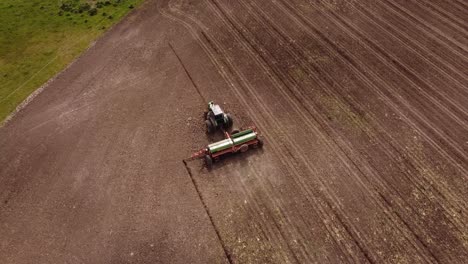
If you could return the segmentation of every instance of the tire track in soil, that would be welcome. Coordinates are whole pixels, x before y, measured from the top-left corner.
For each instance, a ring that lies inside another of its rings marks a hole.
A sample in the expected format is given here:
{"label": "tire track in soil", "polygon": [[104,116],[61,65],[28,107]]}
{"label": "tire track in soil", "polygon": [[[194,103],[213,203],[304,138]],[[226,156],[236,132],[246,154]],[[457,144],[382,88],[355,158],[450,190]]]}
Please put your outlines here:
{"label": "tire track in soil", "polygon": [[[201,98],[203,102],[208,102],[201,92],[200,89],[194,81],[192,77],[179,56],[176,52],[174,48],[170,42],[168,42],[168,45],[171,50],[177,59],[180,65],[183,69],[187,77],[188,78],[195,89],[197,93]],[[186,165],[185,161],[184,164]]]}
{"label": "tire track in soil", "polygon": [[[326,75],[326,70],[322,72],[322,75]],[[390,136],[389,133],[388,135]],[[395,142],[397,142],[396,140]],[[332,87],[333,87],[333,86],[332,85]]]}
{"label": "tire track in soil", "polygon": [[460,10],[465,11],[465,13],[468,13],[468,3],[467,5],[464,1],[456,0],[452,2],[456,2],[456,5],[460,6]]}
{"label": "tire track in soil", "polygon": [[[464,19],[468,14],[468,8],[466,9],[458,6],[457,3],[454,3],[455,1],[445,0],[440,0],[442,1],[438,1],[437,5],[439,9],[444,11],[448,16],[451,16],[458,17],[459,20],[464,21]],[[452,3],[453,3],[455,4],[453,6]]]}
{"label": "tire track in soil", "polygon": [[[466,160],[468,160],[468,158],[463,154],[465,153],[462,149],[456,148],[459,144],[450,140],[452,137],[451,135],[445,136],[441,135],[441,133],[446,133],[448,132],[440,131],[436,130],[436,131],[440,136],[439,140],[443,139],[448,140],[450,145],[457,150],[459,155]],[[468,131],[468,126],[467,122],[459,119],[457,119],[458,123],[463,126],[464,126],[466,131]],[[429,126],[434,129],[436,127],[432,125],[430,125],[430,121],[425,119],[422,119],[423,115],[419,115],[422,120]],[[418,89],[418,85],[413,82],[411,78],[405,76],[407,81],[411,82],[416,89]],[[389,60],[392,60],[390,55],[384,53]],[[394,64],[387,63],[385,60],[384,63],[391,67]],[[406,103],[409,109],[411,109],[411,106],[409,102]],[[420,91],[426,95],[424,96],[430,96],[422,90]],[[436,111],[433,116],[436,114],[440,115],[438,111]],[[446,119],[442,116],[439,120],[443,120]],[[442,106],[439,102],[433,102],[441,106]],[[461,134],[461,137],[454,137],[456,138],[461,138],[465,134]],[[416,74],[413,74],[413,78],[418,79],[420,78],[415,78]],[[376,49],[382,51],[381,49],[374,45],[374,46],[378,48]],[[449,113],[449,111],[445,109],[445,112]],[[413,98],[418,98],[418,96],[414,96]],[[430,107],[426,109],[431,109]],[[404,67],[404,66],[400,64],[400,65]],[[346,49],[341,49],[344,50]]]}
{"label": "tire track in soil", "polygon": [[[303,55],[304,57],[308,57],[308,55]],[[326,74],[326,71],[325,71],[321,74]],[[292,45],[296,45],[297,46],[295,43],[290,44]],[[331,82],[330,85],[331,86],[332,86]],[[259,11],[260,13],[260,10]],[[465,123],[466,123],[466,122],[465,121]]]}
{"label": "tire track in soil", "polygon": [[468,10],[468,6],[464,1],[458,0],[445,0],[443,1],[450,3],[448,4],[453,4],[459,7],[458,11],[459,10],[463,10],[466,11]]}
{"label": "tire track in soil", "polygon": [[[237,29],[238,32],[245,32],[245,29]],[[363,184],[361,185],[365,188],[367,188],[367,186]],[[345,163],[347,162],[343,160],[344,164]],[[232,20],[231,23],[234,23]],[[259,53],[258,50],[257,53]],[[349,163],[348,166],[350,166]],[[224,14],[226,14],[225,12]],[[358,180],[360,180],[359,178]]]}
{"label": "tire track in soil", "polygon": [[[466,81],[468,81],[468,73],[458,70],[461,68],[465,68],[465,65],[456,65],[459,67],[454,67],[453,64],[459,64],[456,62],[449,62],[445,60],[450,58],[444,58],[436,54],[423,45],[418,39],[423,39],[426,37],[414,37],[418,32],[413,31],[414,35],[412,37],[407,33],[395,27],[395,20],[386,22],[376,14],[373,14],[377,11],[365,5],[356,4],[351,7],[358,12],[369,19],[363,20],[370,23],[371,23],[385,32],[389,35],[394,36],[394,39],[410,50],[415,54],[417,54],[419,58],[429,64],[434,68],[443,73],[442,77],[446,78],[455,83],[461,90],[453,89],[446,95],[452,95],[452,92],[460,93],[461,92],[468,94],[468,90],[466,88]],[[351,18],[343,19],[349,22],[347,24],[354,24]],[[451,75],[455,74],[457,78]],[[437,64],[433,62],[437,60]],[[411,46],[407,43],[411,43]],[[441,91],[435,91],[439,93]]]}
{"label": "tire track in soil", "polygon": [[[334,237],[335,237],[333,232],[337,232],[334,230],[338,229],[336,227],[332,227],[332,229],[328,228],[328,224],[324,224],[327,225],[326,229],[328,229],[333,238]],[[327,219],[332,219],[335,217],[331,216],[331,217],[322,216],[321,219],[326,219],[326,220],[324,221],[331,221]],[[306,193],[308,193],[311,197],[313,194],[313,192],[309,191],[306,191]],[[285,151],[283,150],[275,150],[280,153],[283,152]],[[298,186],[302,186],[305,184],[303,183],[298,183]],[[327,214],[323,212],[324,211],[319,209],[319,211],[322,211],[322,214]],[[271,129],[276,126],[271,126],[270,129]],[[292,166],[294,164],[289,164],[289,166]],[[317,202],[313,202],[313,204],[319,203]],[[256,123],[261,123],[258,121],[256,121]],[[327,205],[331,208],[333,206]],[[258,113],[258,111],[254,111],[257,113]],[[297,175],[299,172],[296,172]],[[262,129],[263,131],[266,129]],[[266,134],[265,132],[264,134]],[[295,176],[297,177],[299,176]],[[309,197],[308,199],[310,199]],[[271,139],[271,136],[270,137]],[[331,230],[333,231],[330,231]]]}
{"label": "tire track in soil", "polygon": [[[204,49],[206,53],[210,56],[210,58],[220,71],[219,72],[231,87],[231,88],[235,88],[233,81],[229,76],[224,69],[224,66],[220,66],[216,59],[216,55],[213,55],[211,50],[216,48],[209,48],[205,46],[206,44],[200,39],[195,31],[191,27],[191,25],[182,20],[175,18],[179,22],[186,26],[191,32],[193,36],[197,38],[200,44]],[[334,237],[332,232],[343,232],[339,230],[341,229],[333,226],[330,230],[329,223],[334,222],[335,217],[331,216],[327,217],[321,217],[322,223],[325,227],[326,230],[332,234],[332,237]],[[364,260],[358,257],[356,257],[354,253],[352,256],[353,259],[361,259],[353,262],[360,263]],[[320,207],[316,209],[322,214],[327,214],[326,210]],[[306,199],[310,199],[309,195],[316,200],[311,192],[307,191],[308,195],[306,195]],[[162,14],[168,18],[173,19],[173,17],[170,15],[161,11]],[[258,113],[247,106],[247,110],[251,112],[251,117],[253,113]],[[304,183],[299,183],[295,182],[300,190]],[[316,201],[312,202],[309,204],[315,205],[319,205],[320,203]],[[303,248],[302,255],[308,255]],[[261,121],[257,119],[256,124],[261,124],[264,122],[259,122]],[[276,155],[283,152],[280,150],[274,153]],[[297,178],[298,173],[296,170],[293,171]],[[279,159],[284,165],[284,161],[280,156]],[[208,41],[208,37],[202,32],[202,33]],[[302,233],[299,233],[298,237],[302,237]],[[292,221],[287,221],[293,226],[295,225],[290,222]],[[248,104],[244,101],[244,105],[248,106]],[[347,244],[346,247],[353,246],[348,244]],[[306,231],[308,229],[303,229],[302,232]],[[270,144],[270,146],[274,147],[274,144]],[[257,127],[261,128],[262,124]],[[267,132],[262,134],[268,134]],[[344,233],[342,236],[346,236]],[[327,205],[331,208],[329,204]]]}
{"label": "tire track in soil", "polygon": [[[218,16],[222,19],[224,17],[225,17],[229,20],[224,24],[229,28],[233,28],[234,32],[233,34],[239,43],[243,43],[243,40],[239,39],[240,38],[236,35],[236,31],[242,38],[246,38],[245,37],[242,33],[243,30],[245,33],[245,29],[241,30],[240,30],[233,25],[235,24],[230,24],[228,23],[233,23],[231,19],[229,19],[225,12],[223,12],[219,6],[215,3],[214,2],[215,7],[213,9],[216,13],[216,9],[217,9],[223,13],[219,14],[218,12]],[[256,50],[255,50],[248,41],[246,42],[248,46],[244,45],[244,48],[250,51],[251,55],[251,57],[255,59],[259,64],[264,66],[262,70],[269,72],[268,68],[263,65],[261,60],[260,62],[255,54],[261,54]],[[289,98],[289,96],[281,89],[280,89],[284,96]],[[267,74],[272,78],[274,78],[272,73]],[[236,73],[240,76],[242,76],[242,73]],[[243,82],[248,83],[247,79]],[[276,84],[277,87],[280,87],[280,85]],[[258,94],[255,98],[259,98]],[[292,154],[291,153],[291,157],[294,158]],[[260,103],[261,103],[260,99],[258,99]],[[268,113],[271,110],[267,110]],[[297,153],[301,153],[300,151]],[[289,102],[293,103],[292,101]],[[263,57],[260,58],[263,59]],[[252,51],[253,48],[254,50]],[[236,66],[231,66],[234,67]],[[328,198],[331,199],[333,198]]]}
{"label": "tire track in soil", "polygon": [[[260,13],[262,11],[260,10],[255,10]],[[233,8],[234,10],[238,10],[238,8]],[[375,174],[374,173],[373,177],[377,176]],[[301,96],[300,96],[301,98],[303,97]],[[240,1],[239,3],[241,3]]]}
{"label": "tire track in soil", "polygon": [[[373,88],[382,99],[402,118],[425,138],[427,142],[434,146],[438,150],[440,154],[444,156],[450,163],[458,168],[468,175],[468,170],[463,166],[468,166],[468,162],[462,162],[458,161],[453,157],[415,124],[396,106],[390,98],[391,94],[386,93],[386,90],[382,90],[371,81],[376,79],[383,88],[387,86],[382,79],[372,72],[367,72],[358,65],[352,54],[345,54],[335,43],[324,36],[313,24],[306,16],[300,13],[292,12],[291,14],[297,15],[297,17],[290,16],[295,22],[314,37],[319,36],[319,38],[315,39],[321,41],[322,46],[331,53],[336,55],[336,58],[349,65],[351,70],[368,86]],[[277,7],[286,13],[289,12],[283,7],[279,6]],[[365,72],[372,76],[368,77],[364,76],[362,72]],[[290,5],[284,2],[282,3],[291,7]],[[407,103],[406,107],[412,108]],[[329,46],[333,47],[333,49],[327,47]],[[460,158],[458,154],[456,158]],[[302,22],[297,19],[300,18]]]}
{"label": "tire track in soil", "polygon": [[[429,18],[438,18],[437,20],[438,24],[435,26],[439,26],[443,25],[452,30],[456,32],[459,37],[467,39],[464,36],[468,35],[468,31],[463,28],[463,22],[461,22],[456,18],[448,17],[436,6],[429,2],[422,3],[418,1],[410,1],[405,3],[409,10],[415,13],[421,13],[430,14]],[[424,20],[429,24],[432,23],[426,19],[422,18]],[[397,4],[400,6],[403,4],[399,3]],[[440,30],[444,31],[443,29]],[[397,2],[399,1],[394,1]]]}
{"label": "tire track in soil", "polygon": [[[283,259],[290,263],[288,254],[282,250],[283,246],[282,245],[284,244],[289,252],[296,263],[300,262],[298,258],[295,254],[291,244],[286,237],[286,236],[280,227],[278,223],[274,220],[275,217],[271,214],[271,210],[261,210],[261,206],[263,199],[255,197],[254,193],[248,191],[251,189],[247,187],[242,183],[242,189],[245,196],[249,197],[249,201],[253,201],[255,208],[251,210],[250,214],[253,219],[260,216],[262,226],[270,227],[270,222],[274,223],[267,231],[268,234],[273,234],[273,240],[270,239],[270,236],[266,234],[262,231],[265,240],[272,241],[272,240],[276,247],[280,249],[283,255]],[[261,179],[257,171],[253,168],[252,170],[257,180]],[[282,208],[279,205],[273,205],[277,208]],[[280,209],[280,213],[284,216],[284,212]],[[265,193],[271,193],[271,192],[264,190]],[[270,221],[266,219],[274,219]],[[259,215],[258,212],[262,212]]]}
{"label": "tire track in soil", "polygon": [[[432,40],[436,42],[440,45],[445,47],[445,51],[450,53],[455,56],[449,56],[447,57],[465,58],[467,54],[462,54],[456,49],[451,48],[448,44],[441,40],[435,35],[429,32],[424,28],[418,25],[414,25],[415,29],[413,30],[414,34],[424,34],[419,38],[424,39],[428,37]],[[411,21],[411,17],[410,17],[403,12],[400,12],[382,2],[378,1],[380,2],[375,2],[375,6],[379,6],[384,10],[381,12],[390,12],[397,17],[403,22],[403,20],[406,25],[410,24],[414,24],[414,21]],[[408,30],[413,29],[413,27],[407,27],[403,30]],[[466,67],[461,67],[462,70]]]}
{"label": "tire track in soil", "polygon": [[[312,74],[312,71],[306,66],[308,65],[304,65],[304,61],[300,61],[301,56],[306,57],[302,54],[298,55],[294,53],[290,53],[291,56],[295,57],[295,58],[306,70],[306,72]],[[383,146],[385,146],[385,151],[390,152],[385,143],[369,133],[369,131],[362,131],[366,133],[369,138],[376,138],[377,141]],[[449,212],[449,215],[456,214],[458,213],[452,209],[447,209],[446,206],[445,206],[441,204],[441,207],[448,212]],[[259,15],[263,13],[263,11],[257,5],[257,9],[252,13],[253,12],[249,13],[254,17],[257,11]],[[377,172],[376,174],[377,169],[376,168],[372,166],[373,176],[372,174],[370,178],[379,178]],[[298,97],[303,98],[307,98],[309,97],[303,94],[305,93],[301,93]],[[403,170],[405,175],[410,182],[411,180],[411,176],[410,178],[408,174],[407,176],[406,170]],[[412,182],[421,190],[421,184],[420,186],[419,182]],[[348,156],[353,157],[357,156],[356,153],[352,153],[355,151],[351,151],[350,155]],[[435,192],[439,194],[439,196],[443,196],[436,188]],[[337,100],[340,100],[336,94],[335,92],[332,96],[337,97]],[[361,160],[360,161],[356,163],[361,163],[365,164],[367,163]],[[280,36],[280,37],[275,38],[279,40],[281,37],[286,38],[288,38],[284,36]],[[329,130],[332,129],[328,126],[325,130]],[[386,154],[390,156],[394,156],[396,155],[390,154]],[[275,23],[270,19],[269,22],[271,23]],[[322,83],[322,84],[325,88],[327,85]],[[349,146],[348,144],[348,149],[353,149]],[[393,192],[397,191],[396,190],[392,188]],[[338,136],[334,136],[334,138],[339,138]],[[323,125],[323,118],[321,122]],[[253,6],[256,3],[252,3]],[[290,44],[294,46],[294,43]],[[310,97],[311,101],[313,101],[312,97],[311,99]],[[426,192],[422,191],[420,192],[424,193]],[[328,85],[332,86],[330,83]],[[427,180],[423,181],[427,182]],[[238,2],[241,3],[243,2]],[[315,113],[318,114],[320,113]],[[366,126],[361,126],[364,127]],[[442,198],[445,199],[447,198]]]}
{"label": "tire track in soil", "polygon": [[[463,92],[466,85],[451,75],[456,74],[458,78],[463,79],[464,82],[468,81],[468,73],[460,71],[449,62],[444,60],[448,58],[443,58],[428,49],[419,42],[417,38],[412,37],[394,26],[394,21],[385,23],[378,15],[374,14],[373,10],[364,5],[355,4],[352,8],[364,16],[368,18],[367,21],[375,25],[390,35],[394,36],[395,41],[396,40],[418,55],[418,57],[426,62],[439,71],[444,73],[443,77],[448,79],[457,84],[457,87],[462,88],[462,90],[452,89],[448,95],[451,95],[456,97],[461,96],[460,92]],[[447,69],[443,69],[440,65],[441,64]],[[411,43],[413,47],[411,47],[407,42]],[[414,47],[416,47],[422,51],[416,50]],[[349,18],[347,21],[351,23]],[[415,36],[418,32],[414,32]],[[433,62],[437,60],[437,64]],[[356,8],[359,5],[360,8]],[[465,67],[459,66],[461,68]],[[446,95],[448,94],[444,91]]]}
{"label": "tire track in soil", "polygon": [[[383,1],[379,1],[379,3],[383,4],[393,9],[402,14],[404,14],[411,19],[417,23],[411,23],[411,24],[421,29],[429,35],[427,36],[432,36],[442,41],[441,37],[448,42],[444,42],[449,48],[449,43],[456,47],[451,47],[452,50],[461,56],[467,56],[468,49],[465,45],[445,34],[440,30],[431,25],[427,25],[421,18],[402,6],[401,5],[397,5],[390,1],[386,0]],[[435,33],[428,32],[430,31],[435,32]]]}
{"label": "tire track in soil", "polygon": [[[292,257],[296,263],[302,263],[294,253],[293,246],[288,240],[285,233],[284,233],[275,219],[275,216],[271,212],[273,211],[270,207],[269,210],[262,210],[261,208],[265,201],[269,202],[273,200],[271,207],[277,209],[281,215],[280,219],[286,219],[284,210],[281,208],[287,208],[287,205],[282,204],[281,200],[269,194],[273,193],[274,188],[269,181],[265,181],[258,171],[255,167],[250,167],[251,171],[254,175],[257,181],[261,182],[260,186],[267,197],[267,199],[261,199],[261,197],[257,198],[254,192],[241,181],[242,190],[244,197],[249,197],[248,201],[253,203],[255,207],[254,209],[249,208],[251,218],[253,219],[260,218],[262,222],[262,226],[268,227],[267,233],[273,234],[273,239],[261,229],[260,229],[265,239],[276,244],[277,248],[282,249],[282,245],[278,243],[284,244],[292,256]],[[290,263],[288,255],[283,251],[279,253],[285,255],[283,259]],[[240,172],[235,176],[239,177],[229,177],[232,183],[232,178],[238,179],[242,179]],[[287,220],[289,225],[292,225],[292,221]],[[271,221],[274,226],[269,226]],[[268,188],[264,187],[268,185]],[[269,221],[266,219],[272,219]],[[303,263],[306,260],[302,260]]]}
{"label": "tire track in soil", "polygon": [[[433,87],[432,91],[435,93],[439,93],[436,88],[426,82],[417,76],[418,75],[396,60],[384,50],[370,40],[368,36],[362,36],[363,33],[354,28],[345,22],[332,11],[330,11],[336,19],[332,18],[325,13],[324,15],[337,23],[337,25],[355,39],[358,40],[362,39],[368,42],[367,47],[375,52],[372,54],[383,54],[379,57],[383,63],[396,72],[400,72],[403,77],[417,90],[420,86],[427,87]],[[461,125],[468,131],[468,122],[461,119],[463,117],[457,117],[443,105],[434,99],[428,93],[423,90],[419,90],[423,95],[437,105]],[[457,107],[461,113],[460,115],[467,118],[466,112],[456,103],[449,99],[446,100]],[[460,149],[458,150],[462,157],[468,160],[467,156],[464,156],[464,151]],[[353,34],[346,28],[348,27],[354,30],[355,34]],[[407,100],[405,105],[411,108],[411,105]],[[414,82],[413,79],[418,80],[421,84],[419,85]],[[457,146],[457,142],[452,142],[452,146]],[[441,138],[452,138],[449,136],[441,136]],[[400,70],[394,66],[395,63],[399,66]],[[346,25],[346,27],[339,23],[337,20]],[[430,120],[425,121],[429,126]],[[340,44],[335,45],[340,49]],[[410,77],[406,76],[410,71]],[[417,94],[416,96],[411,96],[414,98],[418,98]],[[433,114],[439,114],[438,110]],[[419,114],[420,118],[425,115]],[[342,51],[347,49],[341,47]],[[331,40],[327,38],[329,42],[333,42]],[[366,69],[365,64],[363,64],[364,69]],[[436,126],[430,126],[434,129]],[[390,64],[388,61],[394,62]],[[441,120],[446,119],[442,117]],[[445,132],[438,132],[439,134]],[[318,28],[315,28],[318,32]],[[355,37],[357,33],[358,37]],[[325,37],[325,35],[321,34]]]}
{"label": "tire track in soil", "polygon": [[[198,185],[194,177],[190,168],[187,164],[186,160],[182,160],[187,173],[189,176],[200,201],[203,206],[206,213],[214,230],[221,245],[223,249],[225,256],[229,263],[233,263],[231,255],[226,246],[225,243],[220,234],[219,228],[216,225],[213,220],[213,218]],[[195,89],[198,95],[199,95],[203,102],[207,102],[206,100],[200,91],[199,87],[196,84],[177,53],[169,41],[168,45],[173,54],[176,58],[178,62],[183,69],[186,76],[189,80],[192,85]]]}
{"label": "tire track in soil", "polygon": [[233,263],[233,261],[230,253],[225,244],[224,240],[223,240],[219,230],[216,225],[213,219],[213,217],[202,195],[199,187],[194,177],[190,168],[185,160],[183,160],[183,163],[186,170],[196,191],[201,202],[213,228],[222,247],[224,252],[225,256],[229,263]]}
{"label": "tire track in soil", "polygon": [[[327,230],[334,230],[328,232],[332,235],[331,236],[335,238],[335,236],[333,232],[338,232],[335,230],[340,228],[335,227],[328,227],[329,224],[325,223],[323,224],[325,225]],[[250,114],[253,120],[257,120],[254,122],[257,124],[261,124],[263,123],[259,119],[255,119],[253,116],[254,113],[259,113],[259,111],[251,110]],[[269,145],[273,147],[276,155],[280,155],[277,153],[282,153],[285,151],[280,149],[276,148],[275,144],[270,143],[269,141]],[[334,216],[329,217],[323,216],[322,215],[321,219],[325,219],[324,221],[328,222],[333,221],[329,219],[334,219]],[[313,192],[306,189],[305,192],[307,197],[313,197]],[[294,171],[296,175],[296,177],[300,177],[300,173],[298,170],[294,169]],[[273,138],[270,133],[264,132],[262,133],[268,136],[266,137],[268,138]],[[327,205],[330,211],[334,212],[335,211],[329,208],[333,208],[333,206],[328,203],[327,204]],[[302,181],[301,183],[298,183],[298,186],[304,186],[307,184],[306,183]],[[323,209],[319,208],[318,210],[323,214],[327,214]],[[293,155],[289,154],[290,158],[287,158],[290,160],[295,159]],[[284,158],[279,158],[280,162],[281,162],[285,163]],[[248,101],[243,101],[244,105],[248,105]],[[320,204],[320,202],[311,202],[311,204]],[[366,251],[362,250],[361,251],[366,255],[367,257],[367,255]],[[219,50],[218,48],[213,46],[213,48],[211,49]],[[267,131],[265,126],[262,130],[263,131]],[[272,127],[278,127],[276,126],[271,126],[270,129],[274,128]],[[291,163],[289,163],[289,167],[290,166],[294,165]],[[239,97],[243,94],[239,93],[238,95]],[[347,230],[346,226],[342,226],[344,227],[346,231]],[[234,66],[230,66],[232,70]],[[284,132],[282,132],[278,134],[284,134]],[[355,237],[352,241],[356,241]],[[257,126],[260,127],[264,127],[261,125]],[[335,241],[340,241],[337,239],[335,239]],[[213,39],[211,43],[214,43]],[[337,216],[338,220],[340,220],[339,216],[338,218]],[[352,258],[356,258],[353,255]],[[219,55],[222,56],[227,56],[225,55]],[[208,36],[207,39],[209,39]],[[311,198],[306,198],[309,199]]]}
{"label": "tire track in soil", "polygon": [[[230,253],[225,245],[227,244],[221,238],[219,229],[214,223],[212,215],[209,211],[208,207],[205,201],[202,196],[201,192],[189,166],[185,160],[183,162],[199,196],[201,201],[210,220],[220,241],[226,256],[229,262],[232,263],[232,253]],[[285,242],[290,252],[293,252],[289,244],[286,240],[283,234],[279,228],[276,222],[274,222],[276,230],[271,230],[269,223],[265,219],[265,217],[261,217],[262,222],[262,226],[267,226],[270,230],[267,231],[275,236],[273,240],[276,245],[278,245],[277,241]],[[243,205],[244,210],[249,212],[248,213],[252,219],[259,215],[263,216],[263,214],[259,214],[254,212],[260,212],[260,204],[250,191],[249,193],[247,188],[243,187],[244,195],[252,198],[248,200],[253,202],[256,207],[253,211],[249,206],[247,210]],[[192,84],[204,102],[208,102],[205,98],[189,73],[187,69],[171,44],[168,43],[172,51],[173,51],[184,70],[187,76],[190,80]],[[263,229],[260,229],[256,226],[254,227],[262,234],[264,239],[262,241],[270,240],[271,241],[265,233]],[[281,239],[277,239],[276,232],[280,232]],[[296,263],[299,263],[298,259],[293,254]],[[285,254],[284,250],[279,252],[282,254]],[[288,259],[287,255],[284,259]],[[255,174],[257,174],[253,168]],[[278,248],[282,248],[279,245]],[[271,215],[269,216],[273,219]]]}
{"label": "tire track in soil", "polygon": [[[220,69],[220,72],[227,81],[227,82],[235,92],[237,92],[240,97],[239,98],[243,100],[243,104],[246,106],[252,117],[253,120],[255,115],[254,113],[258,113],[258,111],[254,111],[250,108],[250,104],[246,102],[244,97],[236,87],[233,83],[232,79],[226,73],[223,66],[218,66],[218,69]],[[321,219],[327,230],[329,230],[330,234],[335,237],[333,232],[338,232],[335,230],[341,230],[341,228],[334,226],[330,232],[329,223],[334,222],[335,217],[323,217]],[[207,35],[201,32],[211,44],[209,45],[213,45],[217,41],[214,39],[209,39]],[[213,47],[206,50],[207,54],[211,55],[211,49],[219,51],[218,47],[212,46]],[[314,198],[313,194],[308,190],[306,188],[305,193],[309,194],[305,197],[310,197]],[[297,179],[302,180],[299,176],[298,178],[299,172],[295,169],[293,169],[294,174],[295,174]],[[352,258],[361,259],[355,256],[355,250],[351,250]],[[328,213],[320,207],[318,209],[323,215]],[[241,82],[248,87],[248,83],[241,79],[240,78],[240,82]],[[255,121],[258,125],[264,123],[259,119]],[[299,189],[305,184],[303,181],[298,185]],[[283,153],[283,151],[278,151],[274,153],[279,156],[279,153]],[[217,65],[216,61],[216,57],[211,56],[211,57]],[[346,244],[345,245],[347,248],[354,245]],[[236,69],[231,66],[230,70],[236,71]],[[328,202],[325,204],[330,208],[332,208]],[[281,162],[284,162],[283,158],[279,158]],[[314,202],[310,204],[321,204],[317,202]],[[268,135],[268,132],[264,132],[262,133]],[[270,146],[275,146],[275,144],[270,144]],[[323,191],[319,190],[317,192],[321,193]],[[338,240],[338,244],[341,244],[340,240]],[[262,129],[262,131],[267,131],[269,130]],[[356,238],[352,240],[357,242]],[[232,74],[235,76],[239,76],[240,75]],[[366,251],[362,252],[367,255]],[[198,23],[196,20],[192,22]],[[228,63],[232,65],[232,63],[228,61]],[[262,127],[262,124],[257,126]],[[346,234],[343,232],[342,236]],[[189,26],[191,24],[185,24]],[[203,42],[201,45],[204,46]],[[219,45],[218,43],[214,45]],[[334,210],[328,209],[330,211]],[[362,261],[357,262],[363,262]]]}
{"label": "tire track in soil", "polygon": [[463,31],[464,35],[467,35],[468,33],[464,27],[466,27],[465,21],[464,21],[457,17],[452,13],[450,13],[439,6],[434,4],[429,1],[424,3],[417,1],[415,1],[415,3],[427,10],[427,9],[431,10],[432,13],[436,13],[446,21],[447,21],[447,25],[451,25],[451,23],[455,24],[457,28],[461,31]]}
{"label": "tire track in soil", "polygon": [[[175,21],[184,25],[191,33],[197,40],[207,53],[208,55],[212,55],[213,60],[215,55],[214,55],[210,53],[212,51],[208,48],[207,48],[203,42],[203,40],[201,40],[195,30],[193,30],[191,25],[188,23],[187,23],[182,19],[176,17],[172,17],[172,15],[170,15],[162,11],[161,12],[162,14],[170,19],[174,19]],[[220,69],[221,66],[218,66],[218,69]],[[288,220],[289,224],[290,223],[292,222]],[[201,24],[200,26],[202,26]]]}
{"label": "tire track in soil", "polygon": [[[256,207],[253,211],[251,207],[242,206],[243,210],[248,212],[249,216],[254,219],[260,215],[262,222],[262,226],[266,226],[268,230],[267,231],[268,233],[273,234],[274,238],[270,239],[263,229],[259,228],[255,224],[254,228],[258,230],[262,235],[263,237],[262,241],[272,241],[279,249],[282,246],[277,243],[282,242],[286,243],[288,250],[292,252],[290,245],[285,238],[284,235],[279,228],[276,222],[273,221],[275,230],[272,229],[269,222],[267,222],[263,216],[264,215],[257,212],[261,212],[260,208],[260,204],[250,191],[248,192],[249,189],[244,187],[242,188],[244,196],[252,197],[248,200],[253,202]],[[232,257],[232,253],[229,253],[227,248],[221,238],[219,229],[215,226],[212,215],[208,212],[208,207],[203,199],[202,202],[204,205],[211,222],[214,227],[219,239],[228,258],[230,263],[233,263]],[[207,102],[207,101],[194,81],[186,68],[183,64],[179,56],[177,56],[187,75],[199,94],[203,100],[203,102]],[[202,200],[202,194],[199,190],[198,186],[195,187],[200,197]],[[184,161],[185,168],[189,171],[190,169],[186,162]],[[295,255],[292,255],[296,263],[300,263],[299,262]],[[196,181],[190,170],[190,176],[194,182]],[[285,260],[288,260],[288,256],[283,256]],[[285,254],[284,250],[279,252],[284,255]],[[264,248],[265,247],[269,246],[264,243],[263,244]],[[172,50],[175,49],[169,44]],[[279,236],[278,238],[277,232],[279,232]],[[270,215],[269,215],[272,219],[274,218]],[[230,185],[234,187],[234,184]],[[280,237],[282,239],[277,239]]]}

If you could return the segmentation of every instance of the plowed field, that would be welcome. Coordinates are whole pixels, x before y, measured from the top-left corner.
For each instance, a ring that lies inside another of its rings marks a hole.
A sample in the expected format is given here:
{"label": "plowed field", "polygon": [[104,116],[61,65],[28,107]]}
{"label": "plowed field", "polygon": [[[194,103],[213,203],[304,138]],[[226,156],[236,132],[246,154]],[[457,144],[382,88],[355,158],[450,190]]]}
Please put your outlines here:
{"label": "plowed field", "polygon": [[[112,29],[75,63],[49,83],[44,90],[0,130],[0,262],[5,263],[104,263],[186,263],[191,262],[274,263],[463,263],[468,257],[468,4],[461,0],[409,1],[241,0],[188,0],[148,1]],[[202,161],[181,162],[192,153],[223,135],[207,136],[204,131],[203,112],[209,100],[214,100],[234,116],[235,127],[256,125],[264,137],[265,148],[227,158],[215,164],[212,170],[204,169]]]}

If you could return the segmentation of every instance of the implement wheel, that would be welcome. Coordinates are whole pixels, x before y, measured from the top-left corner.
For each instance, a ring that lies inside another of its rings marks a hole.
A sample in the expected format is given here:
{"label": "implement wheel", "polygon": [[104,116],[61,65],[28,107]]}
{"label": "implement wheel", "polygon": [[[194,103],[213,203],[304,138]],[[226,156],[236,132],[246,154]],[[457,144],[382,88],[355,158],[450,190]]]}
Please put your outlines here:
{"label": "implement wheel", "polygon": [[258,148],[262,148],[263,146],[263,141],[261,139],[257,139],[258,143],[257,141],[256,147]]}
{"label": "implement wheel", "polygon": [[250,147],[246,144],[242,144],[244,145],[241,145],[240,149],[239,149],[241,153],[242,153],[246,152],[249,148]]}
{"label": "implement wheel", "polygon": [[207,155],[205,155],[205,164],[208,169],[211,169],[213,164],[213,158],[212,160],[211,156]]}

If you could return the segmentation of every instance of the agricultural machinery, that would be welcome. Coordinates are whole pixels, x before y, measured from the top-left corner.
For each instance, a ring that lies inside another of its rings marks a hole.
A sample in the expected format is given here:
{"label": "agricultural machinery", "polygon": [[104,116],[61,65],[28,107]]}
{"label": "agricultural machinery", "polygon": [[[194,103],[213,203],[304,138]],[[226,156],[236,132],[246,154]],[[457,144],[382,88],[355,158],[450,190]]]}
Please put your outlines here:
{"label": "agricultural machinery", "polygon": [[208,109],[204,114],[205,121],[207,132],[211,134],[212,133],[219,129],[229,129],[233,124],[233,120],[229,113],[224,113],[224,112],[219,105],[215,104],[212,101],[208,103]]}
{"label": "agricultural machinery", "polygon": [[263,145],[263,141],[259,137],[256,127],[250,127],[246,129],[241,131],[233,131],[231,134],[223,130],[225,137],[225,139],[208,145],[208,146],[193,154],[189,160],[200,158],[204,158],[206,167],[210,169],[214,161],[218,161],[222,156],[232,153],[245,152],[250,148],[261,148]]}

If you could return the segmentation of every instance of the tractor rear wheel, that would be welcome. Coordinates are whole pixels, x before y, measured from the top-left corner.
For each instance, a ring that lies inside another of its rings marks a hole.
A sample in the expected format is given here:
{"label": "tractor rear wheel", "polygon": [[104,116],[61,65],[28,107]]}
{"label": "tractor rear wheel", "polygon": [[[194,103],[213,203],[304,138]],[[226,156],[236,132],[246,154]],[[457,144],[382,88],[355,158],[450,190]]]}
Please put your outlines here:
{"label": "tractor rear wheel", "polygon": [[205,155],[205,164],[208,169],[211,169],[213,164],[213,160],[210,155]]}
{"label": "tractor rear wheel", "polygon": [[233,120],[230,114],[226,114],[226,122],[224,124],[224,128],[227,129],[231,127],[232,127],[233,123]]}
{"label": "tractor rear wheel", "polygon": [[214,132],[215,128],[210,120],[205,120],[206,128],[207,133],[210,134]]}

